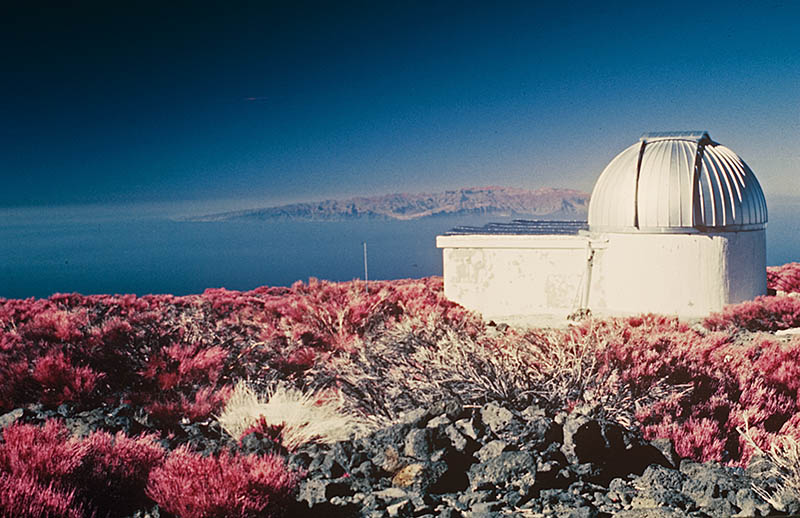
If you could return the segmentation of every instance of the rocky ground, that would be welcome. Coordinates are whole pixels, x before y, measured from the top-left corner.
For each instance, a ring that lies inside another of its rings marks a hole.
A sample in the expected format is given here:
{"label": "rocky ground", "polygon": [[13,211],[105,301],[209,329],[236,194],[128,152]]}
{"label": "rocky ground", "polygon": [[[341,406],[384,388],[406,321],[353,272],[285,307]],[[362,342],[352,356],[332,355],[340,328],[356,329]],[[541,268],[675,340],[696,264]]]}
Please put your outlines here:
{"label": "rocky ground", "polygon": [[644,441],[622,428],[595,420],[577,412],[550,417],[535,406],[519,412],[490,403],[480,408],[467,409],[445,403],[427,410],[414,411],[403,422],[365,438],[328,447],[310,446],[292,455],[292,463],[309,471],[297,497],[308,506],[304,514],[318,516],[485,518],[505,516],[636,517],[695,517],[764,516],[778,513],[754,493],[752,483],[766,483],[768,464],[757,459],[746,470],[678,459],[669,441]]}
{"label": "rocky ground", "polygon": [[[491,403],[479,408],[467,408],[445,401],[431,408],[412,411],[399,423],[362,438],[330,445],[307,445],[287,455],[292,466],[308,473],[300,486],[291,516],[353,517],[482,518],[517,516],[615,517],[619,518],[764,516],[800,512],[800,501],[779,512],[761,499],[753,490],[753,483],[770,485],[769,464],[757,457],[747,469],[725,467],[716,463],[701,464],[677,457],[669,441],[645,441],[626,429],[588,417],[579,410],[550,417],[534,405],[520,412]],[[134,434],[157,430],[147,417],[127,405],[74,413],[65,405],[54,411],[34,407],[19,409],[0,417],[0,428],[16,421],[39,423],[51,417],[63,418],[74,433],[84,435],[97,428]],[[162,442],[168,449],[186,443],[208,454],[227,448],[253,453],[275,452],[275,441],[254,432],[235,444],[212,422],[199,423],[180,422]],[[135,513],[134,517],[169,516],[156,508]]]}

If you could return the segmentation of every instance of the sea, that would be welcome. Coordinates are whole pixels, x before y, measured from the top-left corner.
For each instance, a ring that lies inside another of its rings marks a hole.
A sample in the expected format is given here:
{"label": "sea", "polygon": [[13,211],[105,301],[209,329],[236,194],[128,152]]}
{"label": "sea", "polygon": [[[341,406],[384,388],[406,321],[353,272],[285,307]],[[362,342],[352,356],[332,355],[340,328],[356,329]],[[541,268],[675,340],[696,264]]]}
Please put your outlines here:
{"label": "sea", "polygon": [[[416,278],[442,274],[442,256],[435,244],[435,237],[458,225],[479,225],[511,219],[494,216],[443,216],[410,221],[361,220],[333,222],[270,221],[187,221],[176,208],[131,206],[85,206],[73,207],[0,209],[0,298],[46,297],[54,293],[111,294],[136,294],[169,293],[179,295],[201,293],[208,288],[248,290],[261,286],[286,286],[313,278],[332,280]],[[767,263],[772,266],[800,260],[800,197],[769,200],[769,222],[767,232]],[[364,254],[366,242],[366,273]]]}

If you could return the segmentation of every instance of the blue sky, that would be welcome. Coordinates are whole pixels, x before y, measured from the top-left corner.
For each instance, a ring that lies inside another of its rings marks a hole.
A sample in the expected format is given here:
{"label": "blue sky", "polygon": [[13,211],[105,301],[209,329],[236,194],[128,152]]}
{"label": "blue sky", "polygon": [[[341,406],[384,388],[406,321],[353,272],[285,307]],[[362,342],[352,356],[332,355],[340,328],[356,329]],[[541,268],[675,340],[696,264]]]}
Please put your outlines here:
{"label": "blue sky", "polygon": [[72,8],[1,8],[0,37],[4,55],[0,83],[0,208],[103,203],[169,203],[187,201],[252,205],[389,192],[414,192],[482,185],[577,188],[588,191],[607,162],[646,131],[703,129],[741,155],[755,171],[769,197],[800,192],[800,1],[754,3],[560,3],[545,7],[526,2],[348,2],[217,5],[188,3],[176,8],[151,3],[127,6],[81,3]]}

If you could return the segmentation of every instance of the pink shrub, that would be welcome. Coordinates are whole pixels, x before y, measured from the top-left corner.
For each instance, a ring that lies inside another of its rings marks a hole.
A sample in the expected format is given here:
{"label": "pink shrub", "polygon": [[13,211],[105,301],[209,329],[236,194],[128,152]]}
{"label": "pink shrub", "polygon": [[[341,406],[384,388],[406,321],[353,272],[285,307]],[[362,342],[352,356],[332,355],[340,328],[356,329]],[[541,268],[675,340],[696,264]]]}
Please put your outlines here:
{"label": "pink shrub", "polygon": [[[640,410],[637,415],[648,437],[672,436],[680,453],[704,460],[741,461],[749,454],[735,429],[747,422],[754,436],[766,443],[779,432],[800,433],[800,342],[742,334],[740,330],[769,331],[800,326],[800,297],[770,296],[731,306],[705,320],[702,333],[673,318],[651,315],[587,322],[563,332],[557,340],[544,333],[509,331],[501,338],[490,338],[480,317],[445,298],[441,278],[371,282],[368,293],[361,282],[337,283],[314,280],[284,288],[262,287],[252,291],[208,290],[200,295],[109,296],[54,295],[48,299],[0,300],[0,412],[40,401],[51,407],[68,401],[81,406],[124,400],[143,407],[163,423],[176,423],[183,416],[198,422],[219,411],[236,379],[280,377],[291,379],[310,375],[330,358],[357,349],[366,340],[403,323],[404,330],[425,322],[468,336],[489,347],[502,347],[506,340],[550,341],[555,348],[591,344],[601,374],[615,371],[635,396],[648,394],[656,382],[681,389]],[[75,483],[86,468],[107,462],[88,458],[83,442],[61,437],[53,426],[30,432],[10,428],[11,446],[0,445],[0,471],[7,474],[10,466],[39,484],[59,492],[63,481]],[[800,262],[767,269],[771,289],[799,291]],[[60,464],[35,453],[50,441],[80,465]],[[97,435],[97,449],[113,448]]]}
{"label": "pink shrub", "polygon": [[196,343],[189,345],[174,345],[165,349],[165,353],[170,359],[177,371],[179,384],[207,383],[213,385],[219,380],[228,352],[218,346],[204,348],[202,344]]}
{"label": "pink shrub", "polygon": [[154,436],[144,436],[131,438],[120,432],[114,435],[103,432],[94,432],[82,442],[87,451],[82,467],[77,474],[73,482],[93,508],[97,509],[100,516],[111,515],[129,515],[139,508],[149,505],[145,490],[150,472],[162,463],[166,455],[166,450],[157,443]]}
{"label": "pink shrub", "polygon": [[83,464],[88,449],[79,441],[71,437],[70,433],[60,421],[50,420],[42,427],[24,424],[15,424],[3,429],[3,441],[0,445],[0,472],[5,472],[17,477],[27,476],[44,484],[55,483],[64,485]]}
{"label": "pink shrub", "polygon": [[681,424],[681,429],[671,436],[675,441],[675,447],[681,456],[696,459],[720,460],[724,458],[726,453],[725,446],[725,436],[720,429],[720,423],[715,419],[708,417],[695,418],[691,417]]}
{"label": "pink shrub", "polygon": [[678,454],[701,460],[715,460],[745,464],[752,451],[740,437],[737,428],[748,425],[764,446],[780,431],[790,429],[785,425],[800,409],[800,340],[785,341],[769,335],[756,335],[745,340],[738,339],[738,330],[727,321],[719,327],[726,330],[702,334],[677,321],[648,316],[588,323],[568,332],[564,342],[571,340],[596,340],[600,372],[615,371],[632,390],[635,397],[646,395],[658,381],[679,390],[649,405],[640,407],[636,415],[647,438],[672,437]]}
{"label": "pink shrub", "polygon": [[800,292],[800,263],[793,262],[778,266],[767,267],[767,284],[768,288],[773,290],[794,293]]}
{"label": "pink shrub", "polygon": [[27,361],[11,359],[0,354],[0,379],[2,379],[2,383],[0,383],[0,412],[4,412],[13,409],[17,403],[25,400],[25,387],[30,384],[30,380]]}
{"label": "pink shrub", "polygon": [[[0,477],[7,476],[20,482],[16,485],[0,480],[0,499],[8,499],[9,509],[16,509],[26,505],[32,508],[49,505],[53,508],[51,515],[42,510],[42,516],[72,516],[73,511],[84,517],[81,507],[96,511],[102,516],[128,514],[144,506],[153,505],[144,492],[150,472],[163,462],[166,452],[151,436],[131,438],[121,433],[114,435],[103,432],[94,432],[84,439],[73,437],[61,421],[50,420],[42,427],[16,423],[3,431],[3,441],[0,445]],[[42,500],[29,501],[29,491],[42,493]],[[28,516],[24,513],[14,516]]]}
{"label": "pink shrub", "polygon": [[98,342],[109,348],[122,347],[134,337],[134,330],[130,323],[118,316],[114,316],[105,321],[100,325],[93,328],[93,334]]}
{"label": "pink shrub", "polygon": [[145,405],[146,410],[155,418],[165,424],[175,423],[184,417],[194,421],[204,420],[221,411],[232,390],[230,385],[219,389],[215,389],[211,387],[205,387],[198,390],[191,396],[187,396],[181,393],[167,393],[166,396],[155,397]]}
{"label": "pink shrub", "polygon": [[85,308],[80,308],[72,311],[49,308],[44,311],[35,314],[28,323],[25,330],[26,335],[48,342],[70,342],[80,340],[84,335],[83,328],[88,324],[87,312]]}
{"label": "pink shrub", "polygon": [[104,376],[95,372],[89,367],[76,366],[72,364],[62,351],[51,351],[45,356],[39,358],[36,362],[31,376],[40,386],[42,403],[55,406],[68,401],[79,401],[90,396],[93,392],[98,382]]}
{"label": "pink shrub", "polygon": [[0,367],[5,381],[0,390],[0,412],[40,401],[50,406],[69,401],[80,405],[103,401],[129,400],[145,404],[183,405],[182,401],[192,402],[201,388],[215,392],[241,378],[260,377],[266,368],[286,377],[298,376],[332,354],[350,350],[364,336],[392,326],[404,319],[435,320],[477,336],[483,325],[478,317],[444,298],[441,278],[371,282],[368,294],[360,282],[337,283],[313,280],[286,288],[263,287],[246,293],[220,289],[183,297],[164,295],[137,296],[58,294],[46,299],[0,300]]}
{"label": "pink shrub", "polygon": [[23,517],[28,518],[84,518],[90,516],[76,500],[74,490],[63,490],[53,486],[53,484],[42,485],[29,476],[17,476],[0,472],[0,517],[7,518]]}
{"label": "pink shrub", "polygon": [[273,456],[241,456],[224,452],[218,457],[205,457],[192,453],[187,448],[180,448],[171,453],[163,465],[151,473],[147,490],[148,494],[161,508],[182,518],[203,518],[266,517],[283,515],[298,481],[297,475],[289,472],[281,458]]}
{"label": "pink shrub", "polygon": [[725,307],[721,313],[712,314],[704,320],[703,325],[707,328],[712,330],[730,328],[739,328],[751,331],[774,331],[796,327],[800,327],[800,298],[788,296],[762,296],[750,301]]}

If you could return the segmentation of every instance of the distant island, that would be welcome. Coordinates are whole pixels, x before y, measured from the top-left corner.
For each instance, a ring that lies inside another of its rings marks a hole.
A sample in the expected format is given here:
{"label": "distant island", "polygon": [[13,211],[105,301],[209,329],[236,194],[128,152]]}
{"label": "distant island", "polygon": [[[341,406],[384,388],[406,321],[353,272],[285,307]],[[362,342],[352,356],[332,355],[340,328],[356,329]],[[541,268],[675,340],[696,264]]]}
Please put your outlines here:
{"label": "distant island", "polygon": [[589,194],[571,189],[545,188],[533,190],[517,188],[491,186],[487,187],[466,188],[436,193],[399,193],[370,197],[356,197],[340,200],[328,200],[218,213],[189,218],[193,221],[276,220],[338,221],[360,219],[409,220],[446,215],[493,214],[500,216],[581,219],[586,218]]}

